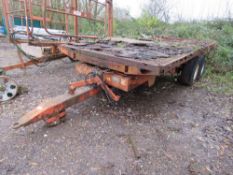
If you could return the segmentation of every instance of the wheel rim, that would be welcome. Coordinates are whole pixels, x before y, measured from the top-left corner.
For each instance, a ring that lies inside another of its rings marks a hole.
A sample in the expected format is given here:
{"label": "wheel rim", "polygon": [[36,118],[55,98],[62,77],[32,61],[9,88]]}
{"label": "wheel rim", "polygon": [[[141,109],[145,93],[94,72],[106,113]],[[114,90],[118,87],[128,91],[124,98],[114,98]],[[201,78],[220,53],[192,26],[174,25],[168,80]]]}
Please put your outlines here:
{"label": "wheel rim", "polygon": [[196,80],[198,75],[199,69],[199,65],[197,65],[195,69],[194,76],[194,82]]}
{"label": "wheel rim", "polygon": [[203,75],[205,69],[205,65],[203,65],[201,69],[201,73],[200,71],[201,75]]}

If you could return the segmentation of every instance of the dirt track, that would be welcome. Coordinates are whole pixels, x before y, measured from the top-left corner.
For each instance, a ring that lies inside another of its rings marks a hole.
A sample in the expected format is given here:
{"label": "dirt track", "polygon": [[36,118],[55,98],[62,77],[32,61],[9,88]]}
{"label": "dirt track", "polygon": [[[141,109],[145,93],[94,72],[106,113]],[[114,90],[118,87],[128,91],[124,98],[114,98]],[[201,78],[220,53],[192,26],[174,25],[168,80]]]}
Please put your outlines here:
{"label": "dirt track", "polygon": [[[40,68],[35,66],[23,71],[19,70],[7,73],[22,86],[22,94],[9,103],[1,104],[0,125],[0,174],[29,174],[33,175],[50,174],[59,174],[108,175],[112,174],[121,175],[155,175],[160,174],[164,175],[209,174],[219,174],[224,175],[233,174],[233,97],[210,93],[205,89],[194,87],[183,87],[168,79],[160,79],[155,87],[148,89],[139,89],[128,94],[123,94],[122,100],[116,105],[109,105],[103,94],[93,98],[82,104],[76,105],[68,110],[67,121],[56,127],[48,128],[41,123],[17,130],[11,129],[12,124],[27,111],[35,107],[42,99],[55,96],[64,93],[67,89],[67,84],[81,78],[75,73],[73,64],[67,59],[54,62]],[[0,47],[0,66],[15,59],[16,53],[14,49],[4,42]]]}

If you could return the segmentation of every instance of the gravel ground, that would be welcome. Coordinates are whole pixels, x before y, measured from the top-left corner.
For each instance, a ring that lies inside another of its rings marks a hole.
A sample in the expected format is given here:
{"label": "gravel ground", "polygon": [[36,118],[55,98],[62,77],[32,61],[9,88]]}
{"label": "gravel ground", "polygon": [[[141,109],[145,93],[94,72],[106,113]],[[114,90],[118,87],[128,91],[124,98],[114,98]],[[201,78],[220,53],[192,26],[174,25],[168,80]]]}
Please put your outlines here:
{"label": "gravel ground", "polygon": [[[57,61],[41,67],[33,66],[25,71],[19,70],[7,73],[20,84],[22,92],[17,98],[0,106],[0,174],[39,175],[69,174],[82,175],[155,175],[159,174],[166,175],[208,174],[225,175],[233,174],[233,97],[210,93],[205,89],[197,87],[183,87],[168,79],[160,79],[154,87],[149,89],[141,88],[127,94],[123,93],[122,99],[118,104],[110,105],[102,94],[89,100],[84,103],[76,105],[67,110],[67,120],[58,126],[51,128],[45,127],[42,122],[17,130],[11,128],[12,124],[16,121],[26,112],[34,108],[43,99],[62,94],[67,90],[67,83],[83,78],[75,74],[73,63],[67,59]],[[15,49],[3,41],[0,45],[0,62],[1,66],[15,61],[16,55]]]}

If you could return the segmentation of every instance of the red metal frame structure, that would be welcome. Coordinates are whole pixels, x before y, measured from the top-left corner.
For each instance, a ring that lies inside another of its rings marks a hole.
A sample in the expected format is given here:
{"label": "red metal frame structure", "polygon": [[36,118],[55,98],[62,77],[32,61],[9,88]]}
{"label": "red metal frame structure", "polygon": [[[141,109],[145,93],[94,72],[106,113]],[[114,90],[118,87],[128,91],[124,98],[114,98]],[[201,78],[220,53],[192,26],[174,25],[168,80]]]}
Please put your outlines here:
{"label": "red metal frame structure", "polygon": [[[43,6],[44,11],[43,18],[44,28],[48,34],[61,37],[64,36],[78,39],[82,38],[86,38],[97,39],[98,37],[99,36],[91,35],[79,35],[79,26],[78,19],[81,18],[91,21],[103,23],[105,27],[105,31],[107,31],[106,36],[111,37],[112,37],[113,29],[112,25],[113,25],[113,19],[112,12],[113,14],[112,5],[112,0],[108,0],[104,3],[102,3],[97,0],[89,0],[89,6],[91,6],[90,2],[94,2],[97,5],[103,6],[105,9],[105,15],[102,20],[98,18],[93,16],[93,15],[90,11],[84,12],[77,10],[78,9],[78,5],[77,0],[72,0],[71,3],[71,9],[63,8],[65,9],[53,9],[48,5],[48,1],[44,0],[43,1]],[[69,23],[68,19],[69,15],[74,17],[74,31],[75,35],[69,35],[71,34],[65,35],[60,35],[54,34],[48,31],[47,24],[46,15],[47,12],[51,12],[59,14],[64,14],[66,18],[65,17],[66,32],[69,33],[68,24]],[[106,29],[106,25],[107,27],[109,29]],[[87,9],[91,9],[90,7]]]}
{"label": "red metal frame structure", "polygon": [[[51,36],[65,37],[74,38],[87,38],[96,39],[99,37],[96,35],[79,35],[79,30],[81,26],[79,24],[79,19],[85,19],[89,21],[103,23],[105,28],[105,36],[111,37],[113,32],[113,17],[112,0],[107,0],[103,3],[96,0],[87,0],[88,4],[86,11],[84,11],[77,6],[80,4],[80,0],[68,0],[61,9],[57,7],[52,7],[53,5],[51,0],[40,0],[36,2],[32,0],[2,0],[3,8],[3,12],[7,29],[9,34],[14,31],[14,25],[13,20],[15,16],[19,16],[23,19],[25,19],[26,25],[26,30],[28,39],[32,39],[33,31],[33,20],[39,20],[43,25],[43,29]],[[61,23],[65,26],[66,34],[56,34],[49,31],[48,27],[48,23],[52,22],[49,17],[48,13],[55,15],[62,15],[64,18],[63,24],[61,21],[57,21],[57,23]],[[98,8],[100,5],[104,9],[100,18],[97,14],[93,14],[93,9],[94,7]],[[70,24],[72,21],[68,19],[73,16],[74,20],[74,25],[73,25],[74,35],[70,34]],[[38,11],[36,12],[41,14],[37,16],[34,11]],[[17,7],[15,10],[15,5]]]}
{"label": "red metal frame structure", "polygon": [[[74,60],[82,62],[76,66],[77,72],[86,76],[85,80],[71,83],[68,87],[69,93],[47,100],[36,108],[21,118],[18,122],[14,124],[14,129],[31,124],[40,120],[44,120],[48,124],[55,124],[65,117],[65,109],[90,97],[98,94],[102,90],[110,100],[116,101],[120,101],[120,96],[114,93],[113,87],[121,90],[127,92],[141,85],[153,86],[157,76],[170,75],[175,75],[181,72],[187,63],[193,60],[198,60],[215,48],[216,43],[208,41],[201,41],[163,37],[153,37],[151,41],[112,38],[113,28],[113,13],[112,0],[105,0],[104,3],[97,0],[86,0],[87,3],[84,11],[79,0],[69,0],[60,7],[55,5],[49,0],[38,0],[37,2],[30,0],[2,0],[9,33],[14,34],[14,28],[11,22],[12,16],[20,12],[22,17],[26,19],[26,40],[12,40],[14,44],[25,42],[37,46],[52,46],[52,59],[46,58],[39,58],[36,60],[38,64],[44,60],[48,61],[58,59],[58,53],[61,56],[67,56]],[[101,23],[104,28],[104,35],[110,37],[103,40],[96,35],[88,33],[83,35],[82,31],[82,20],[87,20],[91,23]],[[42,21],[45,32],[51,37],[65,38],[65,41],[56,40],[55,42],[48,39],[42,40],[35,40],[36,36],[34,33],[34,27],[30,25],[34,19],[38,19]],[[52,26],[51,13],[56,15],[62,17],[63,21],[59,21],[67,32],[64,34],[59,34],[50,31],[49,27]],[[5,68],[6,71],[17,67],[21,68],[33,64],[35,60],[31,60],[28,62]],[[22,5],[22,9],[12,10],[9,1],[17,2]],[[33,9],[35,6],[41,10],[41,15],[35,15]],[[100,5],[104,12],[97,16],[96,13]],[[195,67],[195,71],[199,71],[199,65]],[[87,41],[94,38],[95,42],[89,42]]]}
{"label": "red metal frame structure", "polygon": [[[113,32],[112,25],[112,12],[112,0],[107,0],[103,3],[96,0],[88,0],[88,6],[85,12],[78,7],[81,1],[77,0],[67,0],[66,5],[64,0],[64,6],[60,8],[54,8],[51,0],[2,0],[3,12],[5,23],[8,33],[10,37],[10,41],[14,44],[19,48],[20,43],[27,43],[34,46],[41,47],[51,47],[51,55],[33,59],[26,62],[22,59],[22,54],[19,54],[20,63],[15,65],[8,66],[0,69],[7,71],[18,68],[24,68],[31,65],[35,63],[40,63],[44,61],[51,61],[55,60],[59,58],[63,58],[66,56],[58,51],[58,46],[67,42],[73,41],[77,42],[81,39],[98,39],[98,35],[81,35],[79,31],[81,27],[79,23],[80,18],[85,20],[104,24],[105,36],[111,37]],[[49,37],[53,37],[62,38],[66,40],[61,42],[59,38],[58,41],[52,41],[52,39],[35,39],[35,35],[33,23],[33,20],[40,20],[44,30]],[[52,13],[56,17],[56,15],[60,15],[64,20],[63,22],[57,21],[54,23],[58,23],[65,28],[66,34],[59,34],[51,32],[48,27],[53,22],[50,18]],[[14,17],[17,16],[24,20],[26,24],[26,31],[21,31],[18,33],[23,34],[27,37],[23,39],[15,39],[14,34],[18,32],[16,32],[14,26]],[[104,10],[102,18],[94,16],[93,12],[94,5],[97,9],[97,6],[101,6]],[[74,30],[74,34],[69,34],[73,31],[70,30]],[[36,10],[38,14],[34,14]],[[74,20],[70,20],[71,17]],[[25,56],[25,52],[23,55]]]}
{"label": "red metal frame structure", "polygon": [[[62,7],[54,6],[55,1],[49,0],[2,0],[3,12],[5,23],[10,40],[17,48],[19,63],[3,67],[0,67],[0,75],[8,71],[20,68],[20,69],[24,69],[28,66],[64,58],[68,55],[61,53],[58,47],[61,44],[67,43],[72,41],[77,42],[82,39],[98,39],[98,35],[89,35],[91,34],[84,35],[79,32],[82,26],[80,21],[83,19],[93,23],[99,23],[104,24],[104,35],[110,37],[112,36],[112,0],[107,0],[103,3],[96,0],[87,0],[87,8],[85,9],[81,8],[81,0],[56,1],[62,3]],[[46,51],[50,50],[50,53],[47,52],[39,57],[35,57],[25,52],[21,46],[22,43],[27,43],[32,46],[37,47],[46,47]],[[42,30],[44,31],[43,35],[36,33],[36,29],[33,25],[33,20],[39,20],[42,26]],[[25,23],[25,27],[19,31],[15,28],[14,21],[15,17],[21,18],[21,23]],[[56,33],[50,30],[51,26],[55,30],[57,25],[65,29],[65,33]],[[98,16],[93,9],[97,10],[101,8],[103,12]],[[61,20],[53,21],[52,16],[59,16]],[[0,87],[5,85],[0,84]],[[27,57],[27,60],[23,59]],[[0,97],[1,99],[1,92]]]}

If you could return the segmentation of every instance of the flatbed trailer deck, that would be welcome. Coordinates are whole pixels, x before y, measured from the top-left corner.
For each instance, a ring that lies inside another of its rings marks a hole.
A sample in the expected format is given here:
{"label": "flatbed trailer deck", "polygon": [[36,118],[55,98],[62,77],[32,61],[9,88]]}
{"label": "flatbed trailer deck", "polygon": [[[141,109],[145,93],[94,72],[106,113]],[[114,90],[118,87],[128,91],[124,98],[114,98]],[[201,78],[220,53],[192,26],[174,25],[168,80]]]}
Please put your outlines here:
{"label": "flatbed trailer deck", "polygon": [[195,40],[161,37],[155,37],[152,41],[148,41],[128,39],[116,38],[102,40],[92,43],[81,42],[77,43],[72,42],[60,45],[58,48],[60,52],[74,60],[79,61],[76,66],[77,72],[86,76],[85,80],[72,83],[69,86],[69,93],[45,101],[36,108],[22,117],[18,122],[14,124],[14,128],[17,128],[31,124],[40,120],[44,120],[48,124],[53,125],[58,123],[66,116],[65,109],[75,104],[83,101],[97,94],[102,90],[110,100],[119,101],[121,97],[113,92],[112,87],[122,90],[127,92],[143,84],[150,86],[154,85],[157,76],[170,75],[176,75],[180,73],[179,77],[184,84],[191,85],[203,74],[205,56],[216,47],[215,42],[199,41]]}
{"label": "flatbed trailer deck", "polygon": [[98,66],[112,70],[118,71],[125,74],[138,75],[165,75],[172,71],[191,59],[209,53],[212,49],[216,47],[216,43],[209,41],[201,41],[185,39],[181,39],[157,37],[152,41],[148,41],[129,39],[119,38],[115,38],[97,41],[96,43],[79,43],[77,44],[73,43],[61,45],[59,49],[63,53],[67,55],[72,59]]}

